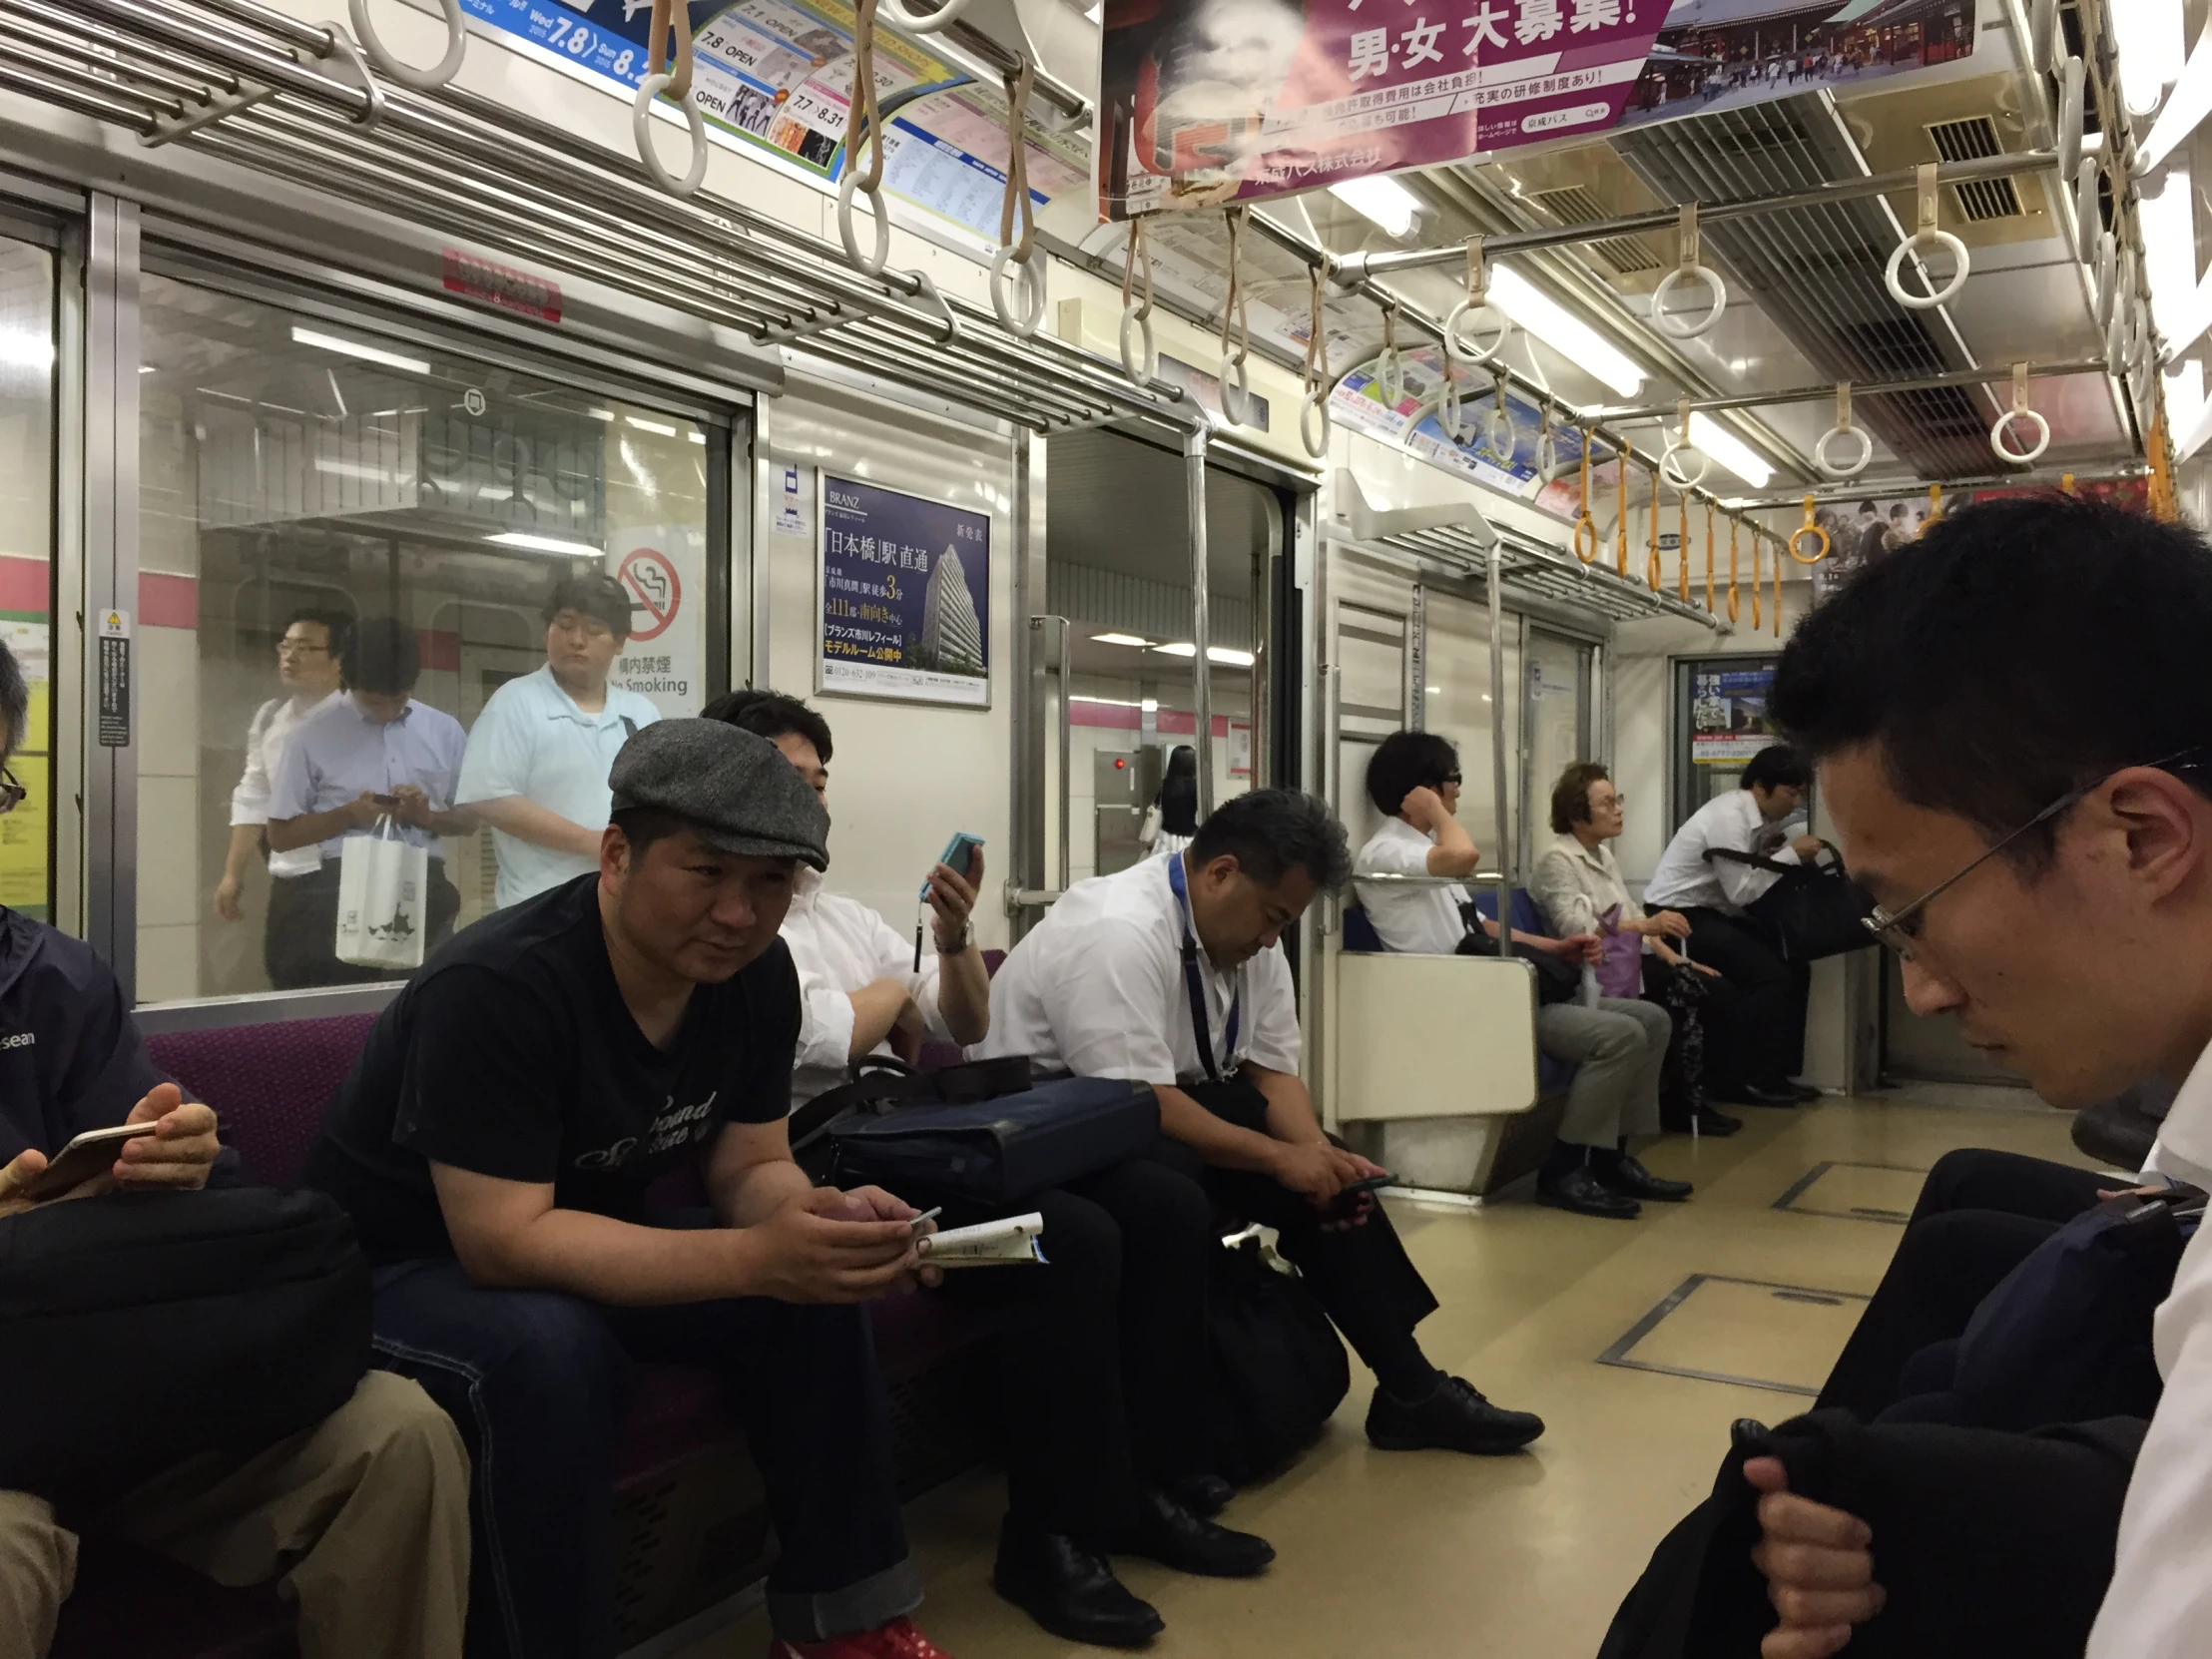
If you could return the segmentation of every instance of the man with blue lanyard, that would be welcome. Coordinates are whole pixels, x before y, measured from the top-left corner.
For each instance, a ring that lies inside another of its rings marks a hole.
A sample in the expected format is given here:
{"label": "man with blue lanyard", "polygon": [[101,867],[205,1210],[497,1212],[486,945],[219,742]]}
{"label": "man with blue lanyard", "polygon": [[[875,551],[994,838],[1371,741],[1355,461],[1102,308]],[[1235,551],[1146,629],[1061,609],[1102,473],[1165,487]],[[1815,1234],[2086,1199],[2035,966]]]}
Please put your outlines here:
{"label": "man with blue lanyard", "polygon": [[629,736],[660,717],[649,698],[609,684],[609,670],[630,636],[631,605],[627,591],[613,578],[597,572],[562,582],[546,605],[546,663],[531,674],[503,683],[489,700],[470,734],[457,799],[491,828],[497,859],[496,905],[505,908],[596,868],[610,810],[609,768]]}
{"label": "man with blue lanyard", "polygon": [[1290,791],[1258,791],[1226,803],[1204,822],[1187,850],[1074,884],[1012,952],[993,981],[989,1035],[975,1055],[1029,1055],[1051,1070],[1151,1083],[1160,1103],[1162,1160],[1187,1171],[1238,1217],[1279,1230],[1281,1249],[1379,1382],[1366,1423],[1371,1442],[1385,1449],[1440,1447],[1481,1454],[1514,1451],[1543,1432],[1539,1417],[1495,1406],[1464,1381],[1441,1374],[1422,1353],[1413,1330],[1437,1305],[1383,1212],[1356,1185],[1384,1173],[1325,1135],[1299,1072],[1297,995],[1281,938],[1319,891],[1349,878],[1346,831],[1318,799]]}

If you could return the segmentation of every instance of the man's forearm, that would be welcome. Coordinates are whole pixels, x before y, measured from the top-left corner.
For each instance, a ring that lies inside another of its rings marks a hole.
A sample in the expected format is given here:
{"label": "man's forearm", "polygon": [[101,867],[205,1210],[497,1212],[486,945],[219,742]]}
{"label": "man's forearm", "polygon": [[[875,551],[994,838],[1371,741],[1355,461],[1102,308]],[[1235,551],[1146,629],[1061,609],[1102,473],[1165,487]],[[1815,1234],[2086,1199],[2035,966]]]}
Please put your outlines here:
{"label": "man's forearm", "polygon": [[254,849],[260,843],[264,827],[259,824],[236,824],[231,827],[225,861],[225,875],[232,880],[242,879],[247,869]]}
{"label": "man's forearm", "polygon": [[989,1020],[989,979],[980,948],[972,943],[957,953],[939,955],[938,1009],[954,1041],[966,1046],[980,1042],[987,1035]]}
{"label": "man's forearm", "polygon": [[1244,1069],[1246,1075],[1267,1101],[1270,1133],[1276,1139],[1293,1145],[1325,1142],[1327,1138],[1303,1080],[1293,1073],[1275,1071],[1248,1062]]}
{"label": "man's forearm", "polygon": [[1267,1135],[1233,1125],[1212,1112],[1178,1087],[1155,1085],[1155,1092],[1160,1110],[1162,1132],[1196,1151],[1206,1164],[1272,1175],[1277,1155],[1276,1143]]}
{"label": "man's forearm", "polygon": [[341,836],[354,826],[350,806],[319,813],[305,814],[285,820],[271,820],[266,828],[272,849],[280,852],[302,848]]}
{"label": "man's forearm", "polygon": [[[428,830],[441,836],[461,836],[473,832],[477,826],[477,818],[472,809],[456,808],[428,814]],[[592,836],[592,849],[595,854],[598,847],[598,836]]]}
{"label": "man's forearm", "polygon": [[582,1211],[553,1208],[497,1245],[469,1248],[456,1236],[457,1253],[470,1276],[486,1288],[554,1291],[612,1305],[649,1306],[697,1302],[758,1293],[752,1243],[744,1232],[728,1228],[676,1229],[641,1226]]}
{"label": "man's forearm", "polygon": [[[579,855],[597,856],[603,832],[582,827],[521,796],[466,803],[465,812],[473,822],[478,821],[530,844]],[[466,833],[466,827],[457,830],[440,829],[439,833]]]}
{"label": "man's forearm", "polygon": [[733,1174],[711,1179],[710,1186],[712,1205],[725,1227],[742,1229],[760,1224],[793,1198],[810,1190],[814,1183],[804,1170],[789,1158],[778,1158],[746,1166]]}
{"label": "man's forearm", "polygon": [[852,1010],[852,1029],[848,1047],[848,1059],[856,1060],[870,1053],[887,1038],[911,1000],[905,983],[895,978],[885,978],[871,982],[847,994]]}

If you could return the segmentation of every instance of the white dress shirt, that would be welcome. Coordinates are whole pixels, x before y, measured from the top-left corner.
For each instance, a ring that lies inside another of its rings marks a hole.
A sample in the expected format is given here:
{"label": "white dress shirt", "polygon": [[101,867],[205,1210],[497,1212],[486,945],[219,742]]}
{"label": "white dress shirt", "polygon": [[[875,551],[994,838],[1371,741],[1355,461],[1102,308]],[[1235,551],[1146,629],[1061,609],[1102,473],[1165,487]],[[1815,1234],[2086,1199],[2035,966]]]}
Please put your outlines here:
{"label": "white dress shirt", "polygon": [[[1644,903],[1654,909],[1702,907],[1739,915],[1781,878],[1777,874],[1726,859],[1705,859],[1706,850],[1715,847],[1741,852],[1753,852],[1762,832],[1769,830],[1751,790],[1737,789],[1714,799],[1692,816],[1673,836],[1645,888]],[[1799,862],[1794,850],[1784,844],[1765,854],[1783,863]]]}
{"label": "white dress shirt", "polygon": [[[291,697],[274,698],[261,706],[249,726],[246,766],[232,796],[232,826],[267,826],[275,776],[290,735],[302,721],[343,694],[333,691],[323,698],[303,703]],[[320,850],[306,846],[282,852],[272,851],[268,863],[272,876],[288,876],[313,873],[320,864]]]}
{"label": "white dress shirt", "polygon": [[[2113,1575],[2087,1647],[2085,1659],[2195,1659],[2206,1652],[2212,1625],[2212,1567],[2207,1567],[2206,1540],[2212,1538],[2212,1229],[2200,1228],[2181,1256],[2172,1290],[2154,1317],[2154,1354],[2165,1386],[2127,1488],[2120,1522]],[[2212,1048],[2195,1063],[2163,1125],[2152,1161],[2159,1173],[2212,1191]]]}
{"label": "white dress shirt", "polygon": [[1464,885],[1420,885],[1359,881],[1362,873],[1428,874],[1427,856],[1434,844],[1432,836],[1395,817],[1384,820],[1355,859],[1355,888],[1362,905],[1385,948],[1396,953],[1453,954],[1468,930],[1459,906],[1470,897]]}
{"label": "white dress shirt", "polygon": [[[913,938],[899,935],[877,911],[853,899],[825,891],[819,873],[802,865],[781,935],[791,952],[802,989],[803,1019],[793,1076],[793,1109],[848,1079],[854,1015],[850,994],[881,978],[899,978],[924,1016],[931,1038],[951,1041],[939,1004],[939,963],[932,943],[926,941],[921,972],[913,971]],[[891,1053],[887,1039],[870,1052]]]}
{"label": "white dress shirt", "polygon": [[[1170,859],[1155,856],[1115,874],[1081,880],[1067,890],[1011,952],[992,982],[989,1036],[969,1052],[977,1058],[1025,1054],[1053,1071],[1170,1085],[1206,1082],[1181,955],[1183,916],[1169,881]],[[1272,1071],[1297,1072],[1301,1040],[1295,990],[1281,941],[1236,968],[1222,972],[1199,949],[1198,966],[1215,1060],[1225,1079],[1246,1061]],[[1239,1003],[1238,1032],[1232,1049],[1226,1031],[1232,997]]]}
{"label": "white dress shirt", "polygon": [[[423,791],[433,813],[451,809],[466,747],[466,735],[458,720],[410,698],[398,719],[385,724],[372,719],[349,695],[342,692],[299,723],[273,775],[270,817],[283,820],[326,812],[352,802],[360,793],[387,794],[409,784]],[[436,830],[399,823],[399,837],[428,851],[433,858],[442,857],[441,838]],[[366,829],[343,831],[311,848],[318,859],[341,857],[345,836],[370,832]]]}

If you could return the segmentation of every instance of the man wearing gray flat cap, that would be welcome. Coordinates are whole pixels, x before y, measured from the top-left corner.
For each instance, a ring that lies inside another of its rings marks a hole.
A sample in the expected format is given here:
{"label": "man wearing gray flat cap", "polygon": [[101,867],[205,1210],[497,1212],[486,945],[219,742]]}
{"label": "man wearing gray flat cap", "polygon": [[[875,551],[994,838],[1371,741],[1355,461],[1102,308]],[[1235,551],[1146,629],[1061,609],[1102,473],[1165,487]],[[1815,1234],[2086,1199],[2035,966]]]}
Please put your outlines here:
{"label": "man wearing gray flat cap", "polygon": [[[382,1015],[328,1115],[305,1176],[348,1208],[374,1271],[378,1363],[414,1379],[455,1417],[474,1459],[478,1490],[469,1637],[471,1659],[611,1659],[617,1648],[610,1528],[617,1417],[630,1361],[683,1360],[725,1375],[766,1486],[782,1549],[768,1591],[776,1659],[943,1659],[905,1617],[921,1599],[899,1521],[887,1408],[860,1302],[920,1279],[909,1206],[877,1189],[815,1189],[791,1158],[785,1122],[802,1003],[790,954],[778,937],[801,864],[825,869],[828,818],[812,790],[768,742],[719,722],[691,719],[647,725],[616,756],[598,870],[493,914],[435,951]],[[649,1210],[647,1187],[687,1165],[703,1176],[713,1213]]]}

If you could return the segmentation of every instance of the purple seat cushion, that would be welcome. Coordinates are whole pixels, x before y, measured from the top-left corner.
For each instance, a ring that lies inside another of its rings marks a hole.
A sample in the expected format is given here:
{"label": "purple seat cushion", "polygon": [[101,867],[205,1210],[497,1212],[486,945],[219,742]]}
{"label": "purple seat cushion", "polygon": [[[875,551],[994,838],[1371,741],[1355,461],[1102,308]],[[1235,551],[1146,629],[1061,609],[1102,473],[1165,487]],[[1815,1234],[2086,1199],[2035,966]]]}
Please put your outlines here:
{"label": "purple seat cushion", "polygon": [[279,1188],[291,1186],[337,1088],[350,1070],[377,1015],[359,1014],[153,1035],[147,1045],[155,1064],[216,1110],[228,1137],[245,1162],[248,1180]]}
{"label": "purple seat cushion", "polygon": [[75,1590],[62,1607],[50,1659],[297,1659],[294,1609],[270,1585],[241,1590],[226,1588],[159,1554],[130,1545],[91,1541],[81,1551]]}

